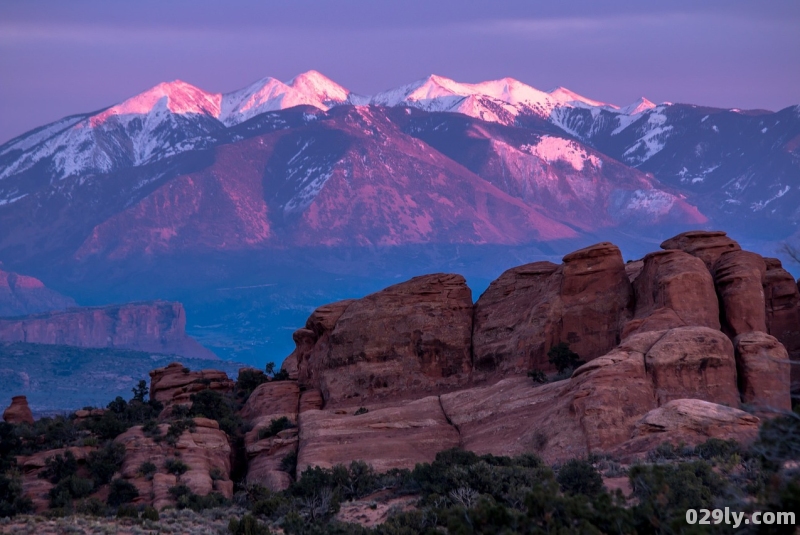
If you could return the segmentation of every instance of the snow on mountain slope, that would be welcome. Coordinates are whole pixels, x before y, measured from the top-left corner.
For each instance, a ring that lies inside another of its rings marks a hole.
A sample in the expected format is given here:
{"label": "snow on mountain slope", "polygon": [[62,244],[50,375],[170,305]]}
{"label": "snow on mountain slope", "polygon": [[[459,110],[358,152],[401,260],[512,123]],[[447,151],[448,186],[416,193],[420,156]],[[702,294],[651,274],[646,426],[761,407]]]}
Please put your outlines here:
{"label": "snow on mountain slope", "polygon": [[617,110],[620,108],[614,105],[590,99],[574,92],[566,88],[560,86],[548,92],[549,95],[562,104],[585,105],[592,107],[598,107],[613,110]]}

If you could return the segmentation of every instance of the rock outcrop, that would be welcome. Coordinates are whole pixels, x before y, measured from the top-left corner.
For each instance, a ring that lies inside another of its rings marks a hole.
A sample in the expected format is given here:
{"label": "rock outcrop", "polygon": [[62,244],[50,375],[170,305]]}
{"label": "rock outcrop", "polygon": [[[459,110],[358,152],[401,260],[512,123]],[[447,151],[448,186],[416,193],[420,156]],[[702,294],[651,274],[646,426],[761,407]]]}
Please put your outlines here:
{"label": "rock outcrop", "polygon": [[[790,273],[783,269],[779,260],[771,258],[765,258],[766,270],[764,281],[764,288],[766,308],[766,320],[767,332],[779,340],[785,347],[792,361],[800,362],[800,293],[797,283]],[[792,391],[800,394],[800,364],[793,364],[791,373]]]}
{"label": "rock outcrop", "polygon": [[264,436],[273,421],[286,417],[293,426],[297,425],[300,400],[300,391],[296,381],[276,381],[259,385],[251,394],[240,413],[243,419],[253,427],[245,436],[245,446],[248,459],[247,483],[262,485],[274,491],[284,490],[291,484],[292,478],[287,467],[282,465],[286,456],[297,452],[298,443],[297,428],[282,430],[274,436]]}
{"label": "rock outcrop", "polygon": [[371,400],[413,398],[432,390],[452,389],[467,383],[471,369],[472,301],[470,289],[461,275],[435,274],[411,279],[347,304],[330,332],[330,317],[310,326],[318,337],[307,363],[304,357],[298,365],[301,383],[320,390],[327,405],[361,405]]}
{"label": "rock outcrop", "polygon": [[0,342],[24,342],[42,344],[55,344],[82,347],[127,349],[166,354],[174,354],[195,358],[217,359],[215,355],[188,336],[185,331],[186,320],[185,311],[180,303],[156,301],[101,307],[74,308],[63,311],[0,320]]}
{"label": "rock outcrop", "polygon": [[788,353],[782,344],[774,337],[762,332],[742,333],[734,339],[739,386],[741,393],[742,402],[753,405],[760,410],[771,411],[791,410],[790,381],[790,366]]}
{"label": "rock outcrop", "polygon": [[232,391],[235,383],[222,371],[210,369],[206,370],[192,371],[178,363],[172,363],[165,367],[150,371],[150,398],[165,404],[165,412],[174,405],[182,405],[191,406],[191,395],[203,390],[214,390],[222,393]]}
{"label": "rock outcrop", "polygon": [[20,316],[45,312],[55,310],[61,310],[77,306],[74,300],[46,287],[41,281],[36,278],[0,270],[0,317]]}
{"label": "rock outcrop", "polygon": [[600,243],[564,256],[561,266],[548,262],[537,262],[508,270],[490,285],[475,305],[473,340],[474,369],[477,377],[523,373],[533,368],[551,369],[547,356],[549,348],[561,342],[569,343],[572,350],[586,360],[598,357],[614,347],[619,341],[620,328],[630,317],[632,302],[632,289],[619,248],[609,243]]}
{"label": "rock outcrop", "polygon": [[[233,494],[233,483],[230,478],[231,466],[231,448],[226,434],[220,430],[217,422],[203,418],[194,418],[194,427],[183,432],[173,447],[163,440],[158,442],[144,432],[141,426],[134,427],[117,437],[114,441],[125,446],[125,455],[119,475],[128,480],[137,487],[139,494],[138,503],[151,504],[158,509],[175,504],[168,488],[181,484],[186,485],[195,494],[206,495],[214,491],[230,499]],[[172,475],[165,466],[168,461],[177,459],[187,465],[188,469],[184,474]],[[141,473],[141,467],[146,462],[153,463],[157,469],[156,473],[150,478]],[[158,427],[160,435],[166,435],[169,425],[163,424]]]}
{"label": "rock outcrop", "polygon": [[754,331],[767,332],[766,321],[765,298],[763,284],[766,271],[764,259],[760,255],[746,251],[733,251],[722,254],[714,264],[712,271],[715,285],[719,298],[723,321],[722,330],[731,337]]}
{"label": "rock outcrop", "polygon": [[15,424],[25,423],[29,424],[33,424],[34,422],[33,416],[28,404],[26,396],[22,395],[12,397],[12,402],[5,410],[3,413],[3,420],[8,423]]}
{"label": "rock outcrop", "polygon": [[722,231],[687,231],[667,240],[661,244],[661,248],[665,250],[680,250],[701,259],[704,263],[710,272],[720,256],[728,252],[737,251],[741,250],[740,244],[728,237],[726,233]]}
{"label": "rock outcrop", "polygon": [[647,254],[643,260],[643,269],[633,283],[636,303],[634,319],[625,325],[622,336],[626,337],[636,332],[655,331],[684,326],[701,326],[719,330],[719,307],[712,277],[701,260],[685,252],[674,250],[667,250]]}

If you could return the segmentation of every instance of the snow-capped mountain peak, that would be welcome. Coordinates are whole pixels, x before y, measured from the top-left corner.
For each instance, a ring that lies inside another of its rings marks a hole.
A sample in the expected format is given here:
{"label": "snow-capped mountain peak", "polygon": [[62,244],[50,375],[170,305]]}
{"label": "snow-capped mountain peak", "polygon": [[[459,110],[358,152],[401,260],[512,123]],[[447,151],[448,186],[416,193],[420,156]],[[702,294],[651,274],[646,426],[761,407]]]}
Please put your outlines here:
{"label": "snow-capped mountain peak", "polygon": [[632,103],[627,106],[620,108],[620,112],[627,115],[635,115],[656,107],[656,104],[644,97],[641,97]]}
{"label": "snow-capped mountain peak", "polygon": [[618,106],[599,101],[593,100],[576,93],[564,87],[560,86],[549,91],[548,94],[557,101],[562,104],[584,104],[593,107],[601,107],[615,110],[620,108]]}
{"label": "snow-capped mountain peak", "polygon": [[313,98],[328,106],[346,102],[350,94],[349,91],[337,83],[315,70],[310,70],[293,78],[288,84],[292,88],[311,99]]}

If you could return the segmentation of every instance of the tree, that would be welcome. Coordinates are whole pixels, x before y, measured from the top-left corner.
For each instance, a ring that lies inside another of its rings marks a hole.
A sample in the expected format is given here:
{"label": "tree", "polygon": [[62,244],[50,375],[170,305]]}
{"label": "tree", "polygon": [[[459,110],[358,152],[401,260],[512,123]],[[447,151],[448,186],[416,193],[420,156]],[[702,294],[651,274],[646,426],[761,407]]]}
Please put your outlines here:
{"label": "tree", "polygon": [[267,363],[265,367],[265,371],[267,375],[273,376],[275,375],[275,371],[276,365],[274,362],[271,361]]}
{"label": "tree", "polygon": [[547,354],[549,358],[549,363],[555,366],[559,373],[563,373],[568,369],[573,369],[584,363],[580,358],[580,356],[569,348],[569,344],[562,342],[551,347]]}
{"label": "tree", "polygon": [[134,395],[132,401],[137,401],[143,403],[145,402],[145,398],[148,394],[147,384],[145,380],[140,380],[137,385],[137,386],[132,389]]}

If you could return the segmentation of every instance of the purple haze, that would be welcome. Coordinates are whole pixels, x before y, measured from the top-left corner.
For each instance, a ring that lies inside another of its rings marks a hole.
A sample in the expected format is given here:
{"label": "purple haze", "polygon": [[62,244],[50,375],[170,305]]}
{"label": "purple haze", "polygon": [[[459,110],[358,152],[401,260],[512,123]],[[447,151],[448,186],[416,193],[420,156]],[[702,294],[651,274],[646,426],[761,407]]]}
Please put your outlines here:
{"label": "purple haze", "polygon": [[687,102],[723,107],[779,109],[800,102],[800,3],[792,0],[763,3],[727,1],[687,2],[508,1],[504,2],[428,1],[233,2],[140,0],[135,2],[27,0],[0,4],[0,142],[66,115],[99,109],[120,101],[162,81],[182,79],[209,91],[232,91],[268,75],[284,80],[314,68],[357,93],[368,94],[416,80],[434,72],[466,83],[511,76],[545,91],[560,85],[594,99],[624,105],[643,95],[655,102]]}

